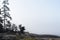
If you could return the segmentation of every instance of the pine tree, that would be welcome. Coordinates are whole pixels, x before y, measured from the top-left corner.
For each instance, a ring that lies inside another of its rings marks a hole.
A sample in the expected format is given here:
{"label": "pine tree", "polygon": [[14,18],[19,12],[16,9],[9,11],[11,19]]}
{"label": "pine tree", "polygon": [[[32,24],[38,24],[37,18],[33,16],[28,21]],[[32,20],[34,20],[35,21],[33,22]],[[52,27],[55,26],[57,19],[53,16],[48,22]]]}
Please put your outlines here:
{"label": "pine tree", "polygon": [[19,25],[20,33],[20,34],[24,34],[25,27],[21,25]]}
{"label": "pine tree", "polygon": [[[6,30],[6,26],[10,27],[11,26],[11,22],[9,21],[8,21],[7,17],[11,20],[12,19],[9,13],[10,10],[7,5],[9,5],[8,0],[4,0],[3,3],[3,5],[2,10],[3,8],[2,12],[4,12],[2,14],[4,18],[4,27]],[[7,21],[8,24],[6,24]]]}
{"label": "pine tree", "polygon": [[[3,7],[1,7],[0,12],[0,16],[1,14],[0,19],[0,26],[1,24],[0,29],[3,29],[4,32],[7,28],[7,27],[10,28],[11,26],[11,22],[6,18],[9,18],[11,20],[12,19],[9,13],[10,10],[8,6],[9,5],[8,0],[3,0],[3,4],[2,2]],[[6,23],[7,23],[7,24],[6,25]]]}

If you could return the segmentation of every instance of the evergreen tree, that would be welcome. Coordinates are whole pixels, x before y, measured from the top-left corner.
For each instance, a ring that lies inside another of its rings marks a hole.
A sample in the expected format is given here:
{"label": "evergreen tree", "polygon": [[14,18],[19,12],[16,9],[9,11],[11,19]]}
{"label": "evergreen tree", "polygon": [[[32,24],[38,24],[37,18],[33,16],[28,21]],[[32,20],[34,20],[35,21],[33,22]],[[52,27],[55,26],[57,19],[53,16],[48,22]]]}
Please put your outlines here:
{"label": "evergreen tree", "polygon": [[19,25],[20,33],[20,34],[24,34],[25,27],[21,25]]}
{"label": "evergreen tree", "polygon": [[[9,4],[8,1],[9,0],[4,0],[3,3],[3,8],[2,6],[3,11],[2,9],[4,20],[4,27],[6,30],[6,26],[11,27],[11,23],[12,22],[8,21],[7,17],[10,19],[12,19],[8,11],[10,11],[10,10],[7,5]],[[7,21],[8,24],[6,24]]]}
{"label": "evergreen tree", "polygon": [[[7,5],[9,5],[8,0],[3,0],[3,6],[0,10],[0,16],[1,14],[0,19],[0,31],[2,28],[4,32],[7,27],[10,28],[11,27],[11,23],[12,22],[8,21],[7,17],[11,20],[12,19],[9,13],[10,10]],[[7,25],[6,23],[7,21]]]}

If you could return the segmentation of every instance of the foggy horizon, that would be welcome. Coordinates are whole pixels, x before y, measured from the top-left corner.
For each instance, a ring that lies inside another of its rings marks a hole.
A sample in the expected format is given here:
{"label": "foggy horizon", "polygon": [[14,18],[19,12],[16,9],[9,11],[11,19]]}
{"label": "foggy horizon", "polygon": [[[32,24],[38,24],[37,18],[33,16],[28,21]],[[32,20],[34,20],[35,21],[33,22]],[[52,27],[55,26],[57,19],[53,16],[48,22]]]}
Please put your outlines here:
{"label": "foggy horizon", "polygon": [[[25,26],[26,30],[24,31],[37,34],[47,34],[60,35],[60,31],[59,33],[60,27],[60,7],[59,3],[60,5],[60,0],[9,0],[9,7],[11,11],[10,12],[10,13],[12,17],[12,23],[15,23],[17,25],[22,24],[22,26]],[[3,0],[1,0],[1,1],[2,1]]]}

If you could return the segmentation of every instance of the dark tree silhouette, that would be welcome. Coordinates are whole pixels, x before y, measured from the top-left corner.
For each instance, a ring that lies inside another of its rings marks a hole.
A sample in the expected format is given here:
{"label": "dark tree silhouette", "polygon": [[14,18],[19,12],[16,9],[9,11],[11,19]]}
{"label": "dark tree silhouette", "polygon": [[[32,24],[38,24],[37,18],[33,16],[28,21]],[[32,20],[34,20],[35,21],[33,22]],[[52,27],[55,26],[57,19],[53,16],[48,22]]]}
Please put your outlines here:
{"label": "dark tree silhouette", "polygon": [[[1,16],[0,19],[0,34],[3,30],[3,24],[2,26],[3,20]],[[0,16],[1,14],[1,8],[0,10]]]}
{"label": "dark tree silhouette", "polygon": [[19,24],[20,34],[24,34],[25,27],[23,25],[23,28],[21,24],[20,26]]}
{"label": "dark tree silhouette", "polygon": [[[7,28],[6,27],[11,27],[11,22],[10,21],[8,21],[7,16],[11,20],[12,19],[8,11],[10,11],[9,7],[7,6],[9,3],[8,3],[8,0],[5,0],[3,1],[3,5],[2,8],[0,9],[0,15],[2,15],[2,17],[0,17],[0,30],[2,30],[6,32],[7,31],[10,30]],[[8,23],[6,24],[6,22]],[[1,9],[2,9],[2,10]],[[3,18],[3,19],[2,19]],[[2,25],[3,24],[3,25]]]}
{"label": "dark tree silhouette", "polygon": [[1,8],[0,10],[0,15],[1,13]]}
{"label": "dark tree silhouette", "polygon": [[1,23],[0,25],[0,33],[4,32],[3,31],[2,29],[4,28],[2,28],[3,26]]}
{"label": "dark tree silhouette", "polygon": [[11,22],[9,21],[6,22],[9,24],[5,24],[9,27],[11,27]]}
{"label": "dark tree silhouette", "polygon": [[20,32],[24,34],[25,27],[21,27]]}
{"label": "dark tree silhouette", "polygon": [[0,23],[3,23],[3,20],[1,16],[0,19]]}
{"label": "dark tree silhouette", "polygon": [[[0,14],[1,16],[2,14],[2,18],[0,15],[0,34],[2,32],[17,32],[18,29],[17,28],[16,24],[11,25],[11,23],[12,22],[8,21],[7,17],[11,20],[12,19],[8,11],[10,11],[9,7],[6,5],[9,5],[8,0],[4,0],[3,2],[3,6],[0,10]],[[24,34],[25,27],[21,25],[19,25],[19,29],[20,29],[19,33],[22,34]],[[1,9],[2,9],[2,10],[1,11]],[[7,23],[7,24],[6,25],[6,23]],[[11,28],[11,29],[10,30],[10,28]]]}

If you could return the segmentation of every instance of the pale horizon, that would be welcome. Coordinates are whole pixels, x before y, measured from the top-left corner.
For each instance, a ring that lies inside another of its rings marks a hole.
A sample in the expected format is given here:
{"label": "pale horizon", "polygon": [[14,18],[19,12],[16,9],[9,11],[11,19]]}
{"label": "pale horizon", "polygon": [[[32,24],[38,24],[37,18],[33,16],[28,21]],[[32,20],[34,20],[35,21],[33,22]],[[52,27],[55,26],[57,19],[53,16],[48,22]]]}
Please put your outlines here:
{"label": "pale horizon", "polygon": [[[10,13],[12,17],[12,23],[15,23],[16,25],[23,24],[21,25],[25,26],[26,30],[24,30],[31,33],[40,34],[47,34],[60,35],[60,31],[59,33],[60,27],[60,0],[9,0],[9,7],[11,11],[10,12]],[[1,1],[2,1],[3,0],[1,0]]]}

